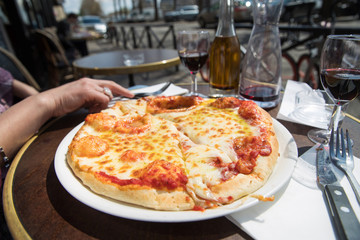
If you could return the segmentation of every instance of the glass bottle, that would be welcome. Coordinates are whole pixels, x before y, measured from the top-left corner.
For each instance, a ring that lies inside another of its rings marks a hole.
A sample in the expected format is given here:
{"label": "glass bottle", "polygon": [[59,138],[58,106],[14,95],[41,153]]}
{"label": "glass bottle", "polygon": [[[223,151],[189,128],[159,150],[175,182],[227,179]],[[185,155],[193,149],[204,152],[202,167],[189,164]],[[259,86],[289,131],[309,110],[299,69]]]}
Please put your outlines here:
{"label": "glass bottle", "polygon": [[240,65],[241,57],[240,44],[235,32],[233,16],[233,12],[234,0],[220,0],[219,19],[218,25],[214,40],[210,48],[209,61],[210,68],[209,73],[210,94],[208,95],[212,97],[237,96],[240,77]]}
{"label": "glass bottle", "polygon": [[254,24],[244,59],[240,83],[239,92],[241,98],[255,101],[260,107],[267,108],[275,107],[278,103],[281,86],[281,45],[279,35],[278,23],[283,2],[283,0],[253,0],[253,16]]}

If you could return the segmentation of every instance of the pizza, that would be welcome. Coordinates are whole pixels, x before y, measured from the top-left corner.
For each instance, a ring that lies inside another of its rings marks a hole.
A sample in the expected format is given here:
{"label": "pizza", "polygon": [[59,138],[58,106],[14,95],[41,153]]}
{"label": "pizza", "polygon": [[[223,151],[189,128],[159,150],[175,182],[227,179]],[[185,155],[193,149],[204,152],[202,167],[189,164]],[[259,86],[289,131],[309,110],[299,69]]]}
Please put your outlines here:
{"label": "pizza", "polygon": [[120,201],[152,209],[177,211],[192,210],[203,210],[228,204],[252,193],[264,185],[271,174],[279,156],[278,143],[270,115],[251,101],[245,101],[230,97],[214,99],[206,99],[195,96],[162,96],[160,97],[147,97],[135,100],[119,101],[112,107],[95,114],[89,114],[69,146],[66,159],[74,174],[95,193]]}

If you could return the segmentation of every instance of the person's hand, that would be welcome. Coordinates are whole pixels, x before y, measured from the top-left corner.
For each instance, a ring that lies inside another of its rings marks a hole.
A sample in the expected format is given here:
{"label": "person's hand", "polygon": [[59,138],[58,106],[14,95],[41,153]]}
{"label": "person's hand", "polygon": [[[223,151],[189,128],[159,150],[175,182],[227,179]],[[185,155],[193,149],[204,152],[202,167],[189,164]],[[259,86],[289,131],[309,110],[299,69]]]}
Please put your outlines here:
{"label": "person's hand", "polygon": [[81,79],[61,86],[41,93],[44,95],[46,101],[49,101],[49,110],[53,112],[52,116],[60,116],[65,114],[76,110],[82,107],[88,108],[90,112],[98,112],[101,110],[106,108],[108,104],[112,97],[105,94],[104,87],[108,87],[114,96],[120,95],[131,98],[134,96],[130,91],[124,88],[112,81],[102,80],[97,80],[86,78]]}

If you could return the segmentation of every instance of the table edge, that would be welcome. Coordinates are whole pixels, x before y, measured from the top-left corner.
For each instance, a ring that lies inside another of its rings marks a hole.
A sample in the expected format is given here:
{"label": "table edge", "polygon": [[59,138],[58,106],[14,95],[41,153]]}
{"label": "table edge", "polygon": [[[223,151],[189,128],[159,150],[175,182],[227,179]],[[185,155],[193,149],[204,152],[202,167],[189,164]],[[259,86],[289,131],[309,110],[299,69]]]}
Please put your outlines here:
{"label": "table edge", "polygon": [[92,68],[84,67],[77,65],[77,60],[74,61],[72,65],[77,70],[75,71],[84,75],[95,75],[99,74],[103,75],[124,74],[132,74],[140,72],[144,72],[160,70],[164,68],[180,65],[181,63],[179,56],[174,58],[172,58],[155,62],[136,65],[134,66],[122,66],[118,67],[102,68],[96,68],[98,67]]}
{"label": "table edge", "polygon": [[345,113],[345,116],[359,123],[360,123],[360,119],[359,119],[356,117],[348,113]]}
{"label": "table edge", "polygon": [[5,179],[3,193],[3,198],[4,214],[7,225],[11,234],[14,239],[25,239],[30,240],[32,239],[28,233],[25,229],[22,223],[17,214],[13,200],[13,193],[12,189],[15,172],[20,161],[25,152],[36,139],[47,129],[61,117],[59,117],[50,121],[46,124],[22,146],[16,155],[10,167]]}
{"label": "table edge", "polygon": [[146,64],[142,64],[134,66],[125,66],[117,68],[89,68],[78,66],[74,61],[73,66],[75,70],[76,68],[76,72],[81,73],[84,75],[103,75],[124,74],[132,74],[136,73],[141,72],[155,71],[170,67],[179,65],[181,63],[179,58],[178,57],[170,59],[156,62]]}
{"label": "table edge", "polygon": [[22,147],[16,155],[11,165],[6,177],[4,184],[3,194],[3,198],[4,214],[6,222],[11,234],[14,239],[31,239],[28,233],[23,226],[19,218],[14,205],[13,198],[13,193],[12,188],[15,172],[16,169],[23,155],[28,148],[31,144],[39,135],[37,134],[30,138]]}

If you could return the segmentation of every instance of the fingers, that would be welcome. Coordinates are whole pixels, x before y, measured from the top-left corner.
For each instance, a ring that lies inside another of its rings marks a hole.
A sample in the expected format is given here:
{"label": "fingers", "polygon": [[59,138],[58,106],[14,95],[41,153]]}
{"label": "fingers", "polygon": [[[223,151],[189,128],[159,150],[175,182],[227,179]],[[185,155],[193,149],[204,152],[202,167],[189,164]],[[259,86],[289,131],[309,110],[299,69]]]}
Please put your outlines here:
{"label": "fingers", "polygon": [[110,98],[106,95],[103,93],[99,91],[94,91],[94,92],[90,97],[90,99],[87,99],[83,107],[87,108],[91,113],[99,112],[107,107],[110,100]]}
{"label": "fingers", "polygon": [[94,104],[88,108],[89,112],[92,113],[97,113],[106,108],[108,106],[106,105],[105,107],[99,104]]}
{"label": "fingers", "polygon": [[112,92],[108,87],[104,87],[103,90],[104,94],[108,96],[110,100],[114,97],[113,96]]}
{"label": "fingers", "polygon": [[84,79],[80,79],[86,84],[88,91],[90,91],[88,96],[90,97],[86,102],[85,106],[89,109],[90,112],[98,112],[106,108],[107,108],[109,102],[113,97],[113,95],[119,95],[131,97],[134,95],[131,92],[112,81],[104,80]]}
{"label": "fingers", "polygon": [[98,112],[103,109],[107,108],[109,101],[112,99],[113,95],[120,95],[131,98],[134,95],[131,92],[112,81],[104,80],[98,80],[87,78],[82,78],[82,79],[72,82],[51,90],[49,92],[53,95],[52,99],[54,100],[54,108],[57,116],[73,111],[81,107],[86,107],[92,112]]}
{"label": "fingers", "polygon": [[90,94],[86,104],[88,106],[89,110],[92,109],[98,109],[92,111],[98,111],[106,108],[107,107],[109,102],[112,98],[113,97],[110,89],[107,87],[102,88],[100,87],[101,88],[96,88],[94,92]]}
{"label": "fingers", "polygon": [[104,80],[95,80],[99,82],[99,86],[104,87],[105,87],[109,88],[114,96],[118,96],[120,95],[126,97],[131,98],[135,95],[127,89],[112,81]]}

